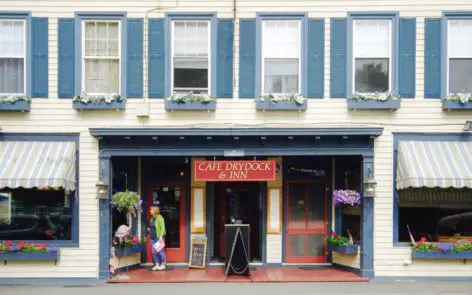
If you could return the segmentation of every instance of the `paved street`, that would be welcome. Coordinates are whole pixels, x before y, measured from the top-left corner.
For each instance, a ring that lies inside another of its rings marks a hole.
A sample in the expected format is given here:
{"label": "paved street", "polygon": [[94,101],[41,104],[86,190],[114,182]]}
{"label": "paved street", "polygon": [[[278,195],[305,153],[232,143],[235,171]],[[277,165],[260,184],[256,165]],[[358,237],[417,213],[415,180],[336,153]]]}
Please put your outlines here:
{"label": "paved street", "polygon": [[46,294],[51,295],[80,295],[104,295],[111,294],[116,295],[125,294],[129,295],[140,294],[191,295],[196,294],[212,295],[216,294],[235,295],[273,295],[278,294],[301,295],[324,294],[360,295],[365,294],[407,295],[411,294],[418,295],[472,295],[472,282],[444,282],[432,281],[410,282],[390,282],[352,283],[282,283],[274,284],[228,283],[174,284],[113,284],[81,287],[67,286],[50,287],[46,286],[0,286],[0,295]]}

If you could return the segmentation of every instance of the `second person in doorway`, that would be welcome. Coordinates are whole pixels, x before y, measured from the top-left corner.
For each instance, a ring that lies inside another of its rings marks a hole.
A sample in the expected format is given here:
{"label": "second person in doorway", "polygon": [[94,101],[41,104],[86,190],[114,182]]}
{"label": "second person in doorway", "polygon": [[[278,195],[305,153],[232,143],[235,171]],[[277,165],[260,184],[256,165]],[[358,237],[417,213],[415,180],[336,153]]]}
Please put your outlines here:
{"label": "second person in doorway", "polygon": [[151,216],[149,230],[151,241],[151,245],[153,257],[155,265],[152,269],[153,271],[160,270],[166,270],[166,260],[165,251],[163,247],[158,252],[155,248],[154,245],[159,242],[165,244],[165,234],[166,236],[165,222],[163,217],[160,213],[160,207],[151,207],[149,212]]}

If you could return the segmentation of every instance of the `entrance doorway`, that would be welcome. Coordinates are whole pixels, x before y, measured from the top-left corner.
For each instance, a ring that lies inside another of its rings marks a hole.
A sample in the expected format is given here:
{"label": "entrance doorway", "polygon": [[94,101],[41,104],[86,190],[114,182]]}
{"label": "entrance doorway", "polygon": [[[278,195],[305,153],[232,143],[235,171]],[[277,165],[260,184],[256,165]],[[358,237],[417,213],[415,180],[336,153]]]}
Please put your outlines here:
{"label": "entrance doorway", "polygon": [[328,224],[327,219],[328,213],[326,183],[321,181],[317,182],[309,181],[304,181],[296,182],[287,182],[286,214],[287,218],[286,235],[286,262],[291,263],[326,263],[327,259],[327,247],[325,241],[328,231]]}
{"label": "entrance doorway", "polygon": [[[186,258],[185,251],[186,247],[185,212],[186,197],[183,183],[177,183],[173,184],[169,183],[154,183],[149,185],[147,200],[147,203],[153,206],[158,206],[165,221],[166,231],[165,241],[166,245],[165,249],[166,257],[168,262],[184,262]],[[151,243],[148,235],[147,249],[146,254],[147,262],[153,262]],[[149,224],[150,218],[149,212],[147,212],[147,224]]]}
{"label": "entrance doorway", "polygon": [[262,236],[262,217],[260,196],[260,184],[256,182],[235,183],[231,182],[226,182],[222,183],[216,183],[215,187],[214,237],[214,259],[221,261],[226,257],[225,248],[225,237],[224,233],[225,229],[225,224],[229,224],[233,222],[250,225],[249,247],[250,257],[250,261],[262,261]]}

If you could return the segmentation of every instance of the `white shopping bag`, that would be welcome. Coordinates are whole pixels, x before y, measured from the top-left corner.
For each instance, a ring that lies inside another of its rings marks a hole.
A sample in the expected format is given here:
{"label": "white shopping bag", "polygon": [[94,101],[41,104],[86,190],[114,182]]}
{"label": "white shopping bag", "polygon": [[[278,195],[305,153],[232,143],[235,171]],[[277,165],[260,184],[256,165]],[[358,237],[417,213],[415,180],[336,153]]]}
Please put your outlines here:
{"label": "white shopping bag", "polygon": [[165,247],[165,243],[163,239],[161,237],[157,242],[153,244],[153,248],[154,248],[156,252],[160,252]]}

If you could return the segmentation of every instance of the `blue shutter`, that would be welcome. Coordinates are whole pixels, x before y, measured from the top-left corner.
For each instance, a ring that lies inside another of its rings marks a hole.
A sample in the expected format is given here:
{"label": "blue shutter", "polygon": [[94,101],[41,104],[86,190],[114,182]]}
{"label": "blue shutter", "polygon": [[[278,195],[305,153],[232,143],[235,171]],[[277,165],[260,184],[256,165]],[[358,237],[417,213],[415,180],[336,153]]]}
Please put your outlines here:
{"label": "blue shutter", "polygon": [[58,43],[59,48],[58,57],[59,57],[58,64],[58,98],[72,98],[75,94],[75,26],[74,19],[59,19],[58,26]]}
{"label": "blue shutter", "polygon": [[32,20],[32,97],[37,97],[48,98],[48,18],[42,18],[34,17]]}
{"label": "blue shutter", "polygon": [[307,97],[314,98],[323,98],[324,94],[324,24],[324,20],[310,19],[308,29],[308,44],[307,79],[308,83],[307,88]]}
{"label": "blue shutter", "polygon": [[219,19],[217,27],[217,66],[216,79],[217,87],[216,96],[219,98],[233,98],[233,43],[234,27],[233,20],[229,19]]}
{"label": "blue shutter", "polygon": [[401,18],[399,22],[399,68],[398,73],[399,77],[398,86],[398,94],[402,97],[411,98],[415,98],[415,79],[416,57],[415,59],[416,51],[416,19]]}
{"label": "blue shutter", "polygon": [[165,98],[165,77],[166,73],[165,64],[165,32],[164,19],[149,19],[149,30],[148,35],[149,45],[148,78],[148,90],[150,98]]}
{"label": "blue shutter", "polygon": [[239,98],[254,98],[256,90],[255,87],[256,58],[256,21],[253,19],[245,19],[240,21],[239,67]]}
{"label": "blue shutter", "polygon": [[138,98],[143,98],[143,19],[128,19],[127,26],[127,88],[127,97]]}
{"label": "blue shutter", "polygon": [[331,74],[330,77],[330,98],[345,98],[347,89],[346,76],[346,54],[347,32],[347,22],[345,18],[341,19],[331,19],[331,38],[330,67]]}
{"label": "blue shutter", "polygon": [[424,85],[424,98],[441,98],[441,19],[425,19],[425,52]]}

